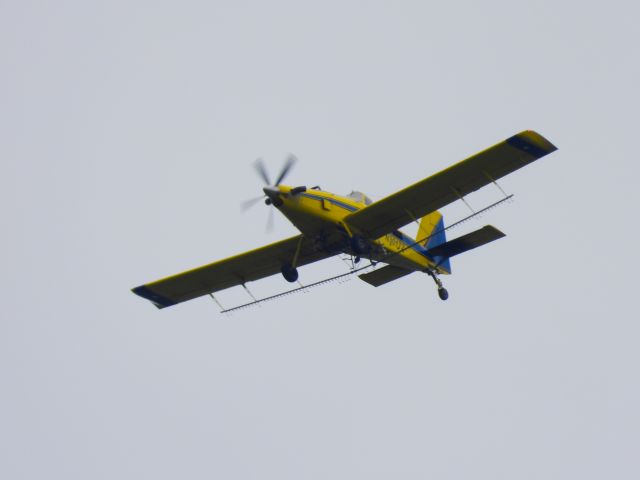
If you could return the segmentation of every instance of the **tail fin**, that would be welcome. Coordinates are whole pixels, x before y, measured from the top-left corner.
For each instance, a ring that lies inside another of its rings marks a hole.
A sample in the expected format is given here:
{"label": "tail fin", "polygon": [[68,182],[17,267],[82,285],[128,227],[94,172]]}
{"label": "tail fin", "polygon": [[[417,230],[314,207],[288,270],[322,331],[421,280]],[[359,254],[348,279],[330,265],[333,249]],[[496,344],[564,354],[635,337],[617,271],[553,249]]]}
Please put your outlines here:
{"label": "tail fin", "polygon": [[437,246],[446,242],[446,237],[444,229],[443,215],[437,211],[429,214],[423,217],[420,222],[416,240],[424,247],[427,249]]}
{"label": "tail fin", "polygon": [[[427,250],[431,249],[447,242],[443,216],[440,212],[436,211],[425,216],[421,219],[416,240]],[[436,256],[434,260],[440,269],[444,271],[443,273],[451,273],[450,263],[448,258]]]}

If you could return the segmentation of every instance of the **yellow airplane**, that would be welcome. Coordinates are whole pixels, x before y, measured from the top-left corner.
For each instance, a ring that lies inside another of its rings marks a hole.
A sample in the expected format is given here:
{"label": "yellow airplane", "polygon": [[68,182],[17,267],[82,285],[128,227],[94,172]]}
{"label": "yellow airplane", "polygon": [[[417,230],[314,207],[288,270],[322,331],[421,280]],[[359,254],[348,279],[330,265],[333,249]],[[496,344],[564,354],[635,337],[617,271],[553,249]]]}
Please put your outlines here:
{"label": "yellow airplane", "polygon": [[[288,158],[276,181],[272,185],[263,163],[258,160],[255,166],[266,185],[263,189],[264,196],[246,203],[246,207],[264,198],[266,204],[275,207],[301,231],[299,235],[244,253],[131,289],[136,294],[151,301],[157,308],[164,308],[198,297],[281,273],[288,282],[297,282],[299,267],[343,253],[350,254],[356,263],[362,258],[370,259],[372,265],[382,262],[385,266],[359,276],[363,280],[376,287],[416,272],[428,273],[437,285],[440,298],[445,301],[449,295],[437,275],[451,273],[449,258],[505,236],[501,231],[490,225],[450,241],[446,239],[444,221],[439,209],[457,200],[464,200],[464,196],[556,150],[554,145],[534,131],[523,131],[434,175],[376,202],[359,191],[343,196],[324,191],[318,187],[286,186],[281,184],[295,162],[294,156]],[[398,229],[414,221],[419,223],[417,239],[411,238]]]}

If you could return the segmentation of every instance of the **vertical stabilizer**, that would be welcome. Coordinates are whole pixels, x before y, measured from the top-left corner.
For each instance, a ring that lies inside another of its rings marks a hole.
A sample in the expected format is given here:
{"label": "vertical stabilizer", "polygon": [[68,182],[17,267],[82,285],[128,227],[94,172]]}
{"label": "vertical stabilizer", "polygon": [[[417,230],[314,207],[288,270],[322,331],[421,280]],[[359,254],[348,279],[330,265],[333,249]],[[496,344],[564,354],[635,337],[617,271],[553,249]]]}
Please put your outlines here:
{"label": "vertical stabilizer", "polygon": [[[427,250],[431,249],[439,245],[446,243],[446,235],[443,216],[440,212],[436,211],[425,216],[421,219],[416,240]],[[450,262],[448,258],[435,256],[433,259],[439,267],[447,273],[451,272]]]}
{"label": "vertical stabilizer", "polygon": [[438,230],[442,230],[437,227],[442,223],[443,215],[437,211],[429,214],[423,217],[420,222],[416,240],[420,242],[421,246],[428,248],[433,247],[445,242],[444,231],[442,231],[442,239],[437,238],[439,234]]}

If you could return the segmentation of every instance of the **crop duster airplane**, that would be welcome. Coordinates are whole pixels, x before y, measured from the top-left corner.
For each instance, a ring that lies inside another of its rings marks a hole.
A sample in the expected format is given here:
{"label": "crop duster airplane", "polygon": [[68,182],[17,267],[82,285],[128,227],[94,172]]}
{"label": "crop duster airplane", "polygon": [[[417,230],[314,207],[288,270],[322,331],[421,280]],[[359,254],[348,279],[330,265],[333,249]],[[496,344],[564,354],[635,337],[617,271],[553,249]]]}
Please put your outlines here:
{"label": "crop duster airplane", "polygon": [[[263,196],[246,203],[246,207],[264,198],[266,204],[275,207],[300,230],[300,234],[260,248],[137,287],[132,292],[151,301],[157,308],[164,308],[208,294],[215,292],[280,273],[289,282],[297,282],[299,267],[343,253],[350,254],[356,263],[362,258],[370,259],[372,265],[381,262],[387,265],[359,276],[364,281],[377,287],[415,272],[429,273],[437,285],[440,298],[445,301],[449,296],[438,275],[451,273],[450,258],[503,237],[504,233],[489,225],[447,242],[441,208],[488,184],[556,150],[554,145],[534,131],[523,131],[436,174],[376,202],[358,191],[342,197],[316,187],[281,185],[296,160],[293,156],[288,159],[273,185],[260,159],[254,166],[266,184]],[[399,228],[414,221],[419,223],[417,239],[400,232]]]}

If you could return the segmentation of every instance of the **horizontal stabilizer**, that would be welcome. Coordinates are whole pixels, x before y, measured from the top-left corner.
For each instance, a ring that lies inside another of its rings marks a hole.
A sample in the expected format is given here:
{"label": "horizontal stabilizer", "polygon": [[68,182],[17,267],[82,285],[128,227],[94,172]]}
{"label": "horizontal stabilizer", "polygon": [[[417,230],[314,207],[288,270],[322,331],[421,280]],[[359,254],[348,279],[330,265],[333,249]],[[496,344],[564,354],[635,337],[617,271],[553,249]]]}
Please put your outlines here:
{"label": "horizontal stabilizer", "polygon": [[359,278],[376,287],[380,286],[403,277],[414,272],[414,271],[390,265],[386,266],[365,274],[359,276]]}
{"label": "horizontal stabilizer", "polygon": [[440,257],[449,258],[486,244],[505,236],[504,233],[492,226],[488,225],[478,230],[462,236],[427,250],[427,254],[433,257]]}

